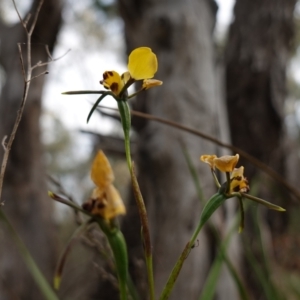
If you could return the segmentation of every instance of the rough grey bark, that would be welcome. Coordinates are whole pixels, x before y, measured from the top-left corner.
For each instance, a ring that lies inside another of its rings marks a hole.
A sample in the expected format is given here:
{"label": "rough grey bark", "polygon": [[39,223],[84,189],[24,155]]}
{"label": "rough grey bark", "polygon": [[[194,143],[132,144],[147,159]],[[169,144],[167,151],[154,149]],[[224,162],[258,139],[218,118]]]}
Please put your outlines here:
{"label": "rough grey bark", "polygon": [[[294,34],[294,26],[293,13],[296,0],[238,0],[234,9],[234,21],[230,28],[226,51],[226,84],[228,115],[233,144],[246,151],[271,167],[287,179],[290,172],[286,167],[293,157],[293,167],[299,166],[298,159],[295,160],[295,152],[291,147],[287,148],[287,139],[284,122],[284,102],[286,95],[286,69],[291,53]],[[250,179],[256,179],[260,178],[258,192],[260,196],[286,208],[291,204],[290,197],[276,184],[264,176],[247,161],[241,161],[245,168],[246,176]],[[288,227],[288,214],[280,214],[269,211],[267,215],[265,211],[262,220],[269,220],[266,228],[271,225],[273,238]],[[255,277],[250,267],[247,274],[248,282]],[[248,230],[250,235],[251,226],[247,226]]]}
{"label": "rough grey bark", "polygon": [[[44,80],[44,76],[40,76],[32,81],[27,103],[21,123],[12,148],[6,172],[2,199],[5,204],[3,208],[15,228],[25,242],[36,261],[48,279],[52,277],[56,254],[56,249],[54,237],[54,226],[52,218],[52,205],[47,196],[44,165],[42,159],[42,149],[40,139],[40,133],[39,120],[41,112],[41,98]],[[5,83],[1,90],[0,107],[0,140],[11,132],[22,97],[24,85],[18,51],[17,43],[21,43],[23,51],[26,47],[26,39],[23,27],[19,24],[8,26],[1,23],[0,37],[1,41],[0,62],[5,72]],[[2,224],[0,228],[0,298],[4,300],[9,299],[41,299],[42,297],[37,290],[36,286],[21,259],[12,240]],[[61,14],[62,4],[60,0],[46,0],[43,5],[32,37],[32,61],[33,65],[39,61],[48,61],[45,45],[49,46],[50,52],[52,52],[61,22]],[[35,12],[39,1],[33,1],[31,12]],[[36,75],[44,70],[40,68],[33,74]],[[3,153],[2,146],[0,150],[2,160]]]}
{"label": "rough grey bark", "polygon": [[[213,1],[180,0],[174,1],[157,0],[149,1],[127,1],[119,0],[120,10],[125,23],[125,35],[129,53],[134,48],[140,46],[150,46],[157,55],[160,69],[154,77],[164,81],[163,85],[139,95],[134,104],[135,109],[178,122],[215,136],[219,136],[218,109],[221,101],[217,90],[214,50],[212,39],[216,8]],[[206,201],[216,191],[208,167],[199,162],[199,155],[217,153],[216,146],[188,134],[157,123],[140,119],[134,119],[133,124],[138,134],[138,152],[137,156],[139,180],[148,211],[153,243],[154,263],[154,272],[157,289],[156,294],[160,293],[176,261],[191,235],[199,219],[201,208],[192,179],[182,152],[181,143],[186,147],[198,172]],[[197,299],[208,273],[209,267],[214,256],[215,246],[208,232],[203,232],[199,237],[199,245],[192,250],[186,261],[172,295],[171,299]],[[128,216],[124,223],[124,227],[131,255],[131,270],[143,294],[142,299],[146,298],[146,280],[143,272],[140,233],[140,225],[133,201],[128,209]],[[223,283],[219,287],[219,299],[237,299],[236,292],[228,275],[222,277]],[[218,215],[217,221],[223,234],[228,224],[226,219]],[[228,209],[226,218],[232,217],[232,209]],[[238,244],[234,243],[232,253],[236,253]]]}
{"label": "rough grey bark", "polygon": [[[283,171],[282,152],[283,154],[282,139],[284,132],[283,118],[284,114],[284,102],[286,95],[286,69],[291,53],[294,30],[293,12],[296,0],[279,0],[275,1],[271,0],[258,1],[243,0],[237,2],[234,10],[235,20],[230,29],[226,52],[226,82],[228,111],[233,143],[237,146],[247,151],[259,159],[271,165],[279,171]],[[249,166],[247,172],[254,173],[254,167]]]}

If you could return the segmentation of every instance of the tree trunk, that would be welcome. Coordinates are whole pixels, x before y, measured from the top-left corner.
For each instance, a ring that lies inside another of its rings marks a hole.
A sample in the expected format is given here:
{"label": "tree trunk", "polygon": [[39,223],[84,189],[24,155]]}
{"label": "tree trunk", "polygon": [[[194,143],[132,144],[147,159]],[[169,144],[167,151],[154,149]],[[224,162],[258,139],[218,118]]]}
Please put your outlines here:
{"label": "tree trunk", "polygon": [[[164,81],[163,85],[140,94],[133,105],[135,109],[186,125],[214,136],[219,136],[220,130],[217,107],[222,105],[220,96],[216,91],[217,83],[212,35],[214,25],[216,8],[214,2],[204,0],[176,1],[154,0],[150,2],[119,0],[120,10],[125,22],[125,35],[129,52],[137,46],[150,46],[158,56],[159,70],[155,77]],[[199,155],[217,153],[217,146],[180,131],[154,122],[134,118],[133,124],[138,134],[138,152],[137,159],[140,186],[147,206],[152,237],[154,258],[154,272],[157,296],[161,291],[176,261],[191,236],[200,217],[201,207],[191,175],[184,157],[181,144],[186,147],[198,172],[206,201],[216,191],[208,167],[199,162]],[[207,231],[199,235],[199,245],[193,249],[186,260],[172,294],[172,299],[196,299],[199,295],[215,253],[214,244]],[[140,266],[142,261],[139,219],[135,209],[135,205],[132,200],[124,226],[131,256],[131,265],[133,274],[145,299],[147,294],[144,273]],[[229,275],[224,273],[218,289],[220,299],[238,299]],[[229,220],[232,216],[232,201],[226,214]],[[218,219],[224,232],[228,222]],[[232,252],[237,256],[237,243],[235,243]]]}
{"label": "tree trunk", "polygon": [[[234,13],[235,19],[230,28],[225,57],[226,61],[226,80],[227,102],[229,121],[233,144],[249,153],[272,168],[288,180],[289,171],[287,169],[288,158],[295,157],[287,148],[287,139],[284,122],[284,102],[286,95],[286,69],[292,50],[292,42],[294,35],[294,18],[293,13],[296,0],[238,0],[235,6]],[[287,208],[291,203],[287,194],[278,184],[271,181],[247,161],[242,160],[247,178],[261,183],[258,187],[258,195],[268,200]],[[262,220],[268,220],[268,224],[273,230],[272,237],[288,228],[288,213],[284,214],[264,210]],[[247,268],[247,282],[251,282],[251,277],[254,281],[253,269]],[[249,225],[245,227],[250,235],[253,227]],[[293,163],[294,168],[299,165],[297,158]],[[259,291],[255,298],[259,298]],[[245,219],[249,220],[250,216]]]}
{"label": "tree trunk", "polygon": [[[40,127],[41,101],[44,79],[44,75],[32,80],[27,103],[10,155],[5,177],[3,192],[4,210],[15,228],[28,247],[31,253],[44,274],[49,280],[53,274],[56,255],[56,249],[54,237],[54,226],[52,216],[52,205],[47,196],[47,190],[45,182],[45,171],[42,159],[42,147],[40,139]],[[1,40],[0,62],[5,72],[6,82],[2,89],[0,104],[0,134],[1,140],[6,135],[10,134],[21,102],[24,84],[17,45],[17,42],[21,44],[25,61],[26,38],[23,27],[19,24],[9,27],[1,24],[0,36]],[[11,238],[5,228],[1,224],[0,233],[0,298],[4,300],[9,299],[43,299],[21,259]],[[54,46],[61,22],[61,12],[62,6],[60,0],[46,0],[41,9],[32,40],[32,65],[40,61],[46,62],[48,58],[44,45],[49,45],[49,51],[53,51]],[[32,5],[31,12],[35,13],[39,0],[35,0]],[[43,72],[46,68],[38,68],[33,76]],[[0,152],[3,157],[2,146]]]}

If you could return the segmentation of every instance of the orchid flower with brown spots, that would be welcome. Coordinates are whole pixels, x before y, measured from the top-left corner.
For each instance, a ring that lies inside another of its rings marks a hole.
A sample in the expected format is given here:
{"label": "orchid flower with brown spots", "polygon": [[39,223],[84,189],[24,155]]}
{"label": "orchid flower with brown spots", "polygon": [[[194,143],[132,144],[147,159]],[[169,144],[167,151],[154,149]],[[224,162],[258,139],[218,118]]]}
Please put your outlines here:
{"label": "orchid flower with brown spots", "polygon": [[92,164],[91,173],[91,180],[95,183],[96,187],[93,191],[91,196],[89,200],[83,204],[83,209],[91,213],[92,215],[99,216],[106,220],[110,220],[118,216],[126,213],[125,207],[120,195],[112,183],[114,180],[114,175],[112,169],[108,160],[103,151],[99,151],[96,156]]}
{"label": "orchid flower with brown spots", "polygon": [[[219,189],[219,193],[223,194],[227,198],[231,198],[236,196],[239,199],[241,215],[240,231],[242,231],[244,226],[244,214],[242,198],[244,197],[251,200],[261,204],[265,206],[270,209],[276,210],[281,212],[286,210],[281,207],[259,198],[253,196],[248,194],[249,190],[250,190],[247,178],[244,175],[244,167],[235,168],[237,164],[239,159],[239,155],[237,154],[233,156],[227,155],[219,157],[215,155],[202,155],[200,158],[201,161],[208,164],[210,166],[215,182]],[[222,172],[225,172],[227,180],[224,184],[221,185],[218,180],[215,172],[215,168]]]}
{"label": "orchid flower with brown spots", "polygon": [[140,47],[133,50],[129,56],[128,65],[128,71],[120,75],[115,71],[107,71],[103,73],[103,78],[100,82],[106,89],[111,90],[114,95],[118,97],[122,95],[127,89],[131,84],[138,80],[143,80],[143,84],[142,89],[146,89],[157,86],[161,85],[163,81],[152,79],[158,68],[157,58],[150,48],[146,47]]}

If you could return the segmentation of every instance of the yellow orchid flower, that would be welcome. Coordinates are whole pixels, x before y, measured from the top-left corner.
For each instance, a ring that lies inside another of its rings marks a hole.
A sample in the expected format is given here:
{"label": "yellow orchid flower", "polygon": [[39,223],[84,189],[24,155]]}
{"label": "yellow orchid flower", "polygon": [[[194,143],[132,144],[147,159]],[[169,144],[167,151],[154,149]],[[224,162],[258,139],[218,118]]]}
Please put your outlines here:
{"label": "yellow orchid flower", "polygon": [[162,81],[156,80],[154,79],[150,81],[148,80],[152,78],[157,71],[158,65],[156,56],[149,47],[139,47],[132,51],[129,56],[128,65],[128,72],[126,72],[121,75],[115,71],[107,71],[103,73],[103,78],[100,82],[105,88],[110,90],[117,96],[119,96],[125,85],[129,82],[128,87],[137,80],[144,80],[143,89],[147,89],[151,87],[157,86],[162,84]]}
{"label": "yellow orchid flower", "polygon": [[125,214],[126,212],[125,206],[118,192],[112,183],[113,183],[114,179],[114,175],[112,169],[108,160],[103,151],[99,151],[96,156],[92,164],[91,173],[91,178],[96,186],[89,200],[83,204],[83,208],[91,213],[91,214],[99,216],[106,220],[110,220],[116,217],[116,216]]}
{"label": "yellow orchid flower", "polygon": [[231,156],[227,155],[219,157],[218,157],[215,155],[202,155],[200,158],[201,161],[210,165],[211,169],[213,170],[216,168],[223,172],[232,172],[234,169],[239,159],[239,155],[237,153],[235,156]]}
{"label": "yellow orchid flower", "polygon": [[248,181],[243,175],[244,167],[241,167],[237,169],[235,167],[239,159],[239,153],[233,156],[227,155],[219,157],[215,155],[202,155],[200,158],[201,161],[210,165],[215,181],[218,187],[221,186],[218,180],[214,171],[216,168],[223,172],[227,173],[227,178],[230,178],[230,188],[228,185],[228,191],[231,195],[232,192],[245,192],[249,190]]}
{"label": "yellow orchid flower", "polygon": [[[236,196],[239,198],[241,210],[241,224],[240,228],[242,231],[243,225],[243,215],[244,217],[242,198],[246,198],[261,204],[267,207],[267,208],[279,211],[286,211],[281,207],[273,204],[257,197],[247,194],[250,190],[247,179],[244,175],[244,167],[235,168],[236,165],[239,159],[239,155],[237,154],[233,156],[227,155],[219,157],[215,155],[202,155],[200,158],[201,161],[210,165],[215,182],[219,189],[219,193],[223,194],[228,198]],[[227,181],[222,186],[219,182],[215,173],[215,167],[221,171],[226,173]]]}

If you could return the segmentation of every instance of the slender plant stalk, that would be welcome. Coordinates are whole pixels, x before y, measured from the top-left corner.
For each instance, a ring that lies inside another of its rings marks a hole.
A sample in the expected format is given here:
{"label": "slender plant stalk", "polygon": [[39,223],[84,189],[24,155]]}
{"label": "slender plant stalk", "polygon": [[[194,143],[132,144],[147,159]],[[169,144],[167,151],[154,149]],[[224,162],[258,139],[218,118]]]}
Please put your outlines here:
{"label": "slender plant stalk", "polygon": [[[249,298],[246,290],[238,275],[237,271],[231,262],[224,248],[224,251],[220,251],[222,258],[226,264],[227,267],[239,291],[240,298],[244,300],[249,300]],[[196,169],[192,162],[192,160],[186,147],[181,142],[182,149],[189,169],[194,183],[197,191],[197,194],[201,204],[204,204],[204,199],[199,177]],[[218,242],[219,247],[221,247],[221,238],[217,230],[212,222],[208,222],[208,226],[209,225],[215,237]],[[240,230],[243,223],[244,225],[244,214],[243,207],[241,208]],[[220,189],[220,185],[217,179],[214,171],[212,169],[212,174],[216,182],[216,184]],[[237,198],[241,201],[243,199]],[[240,203],[241,207],[243,203]],[[235,220],[234,224],[237,222]]]}
{"label": "slender plant stalk", "polygon": [[[48,192],[49,197],[50,197],[54,200],[67,205],[83,213],[92,218],[89,222],[96,221],[101,229],[107,237],[108,241],[113,253],[120,290],[120,300],[127,300],[127,294],[128,272],[128,259],[126,243],[124,237],[122,233],[116,225],[107,223],[106,221],[99,217],[91,215],[90,213],[84,210],[76,204],[52,192]],[[133,287],[130,287],[128,290],[134,294]]]}
{"label": "slender plant stalk", "polygon": [[127,101],[119,101],[118,104],[118,108],[120,113],[122,125],[123,126],[124,138],[125,148],[126,158],[128,166],[128,169],[131,170],[132,168],[131,154],[130,147],[130,138],[131,120],[130,109]]}
{"label": "slender plant stalk", "polygon": [[133,189],[136,201],[138,206],[139,212],[140,217],[142,225],[142,236],[143,240],[145,257],[147,270],[149,288],[150,298],[152,300],[156,299],[155,298],[155,291],[154,286],[153,267],[152,248],[151,244],[150,233],[146,208],[144,204],[143,198],[135,175],[134,169],[134,165],[132,165],[131,174]]}
{"label": "slender plant stalk", "polygon": [[132,182],[133,190],[139,213],[142,227],[142,234],[146,264],[148,280],[149,288],[149,295],[151,300],[155,300],[155,293],[153,271],[153,266],[152,249],[150,236],[150,232],[147,213],[145,204],[139,186],[135,173],[134,166],[131,159],[130,146],[130,137],[131,119],[130,110],[127,101],[119,101],[118,106],[120,114],[124,133],[125,149],[127,163],[130,173]]}
{"label": "slender plant stalk", "polygon": [[188,255],[194,245],[198,235],[205,224],[216,209],[227,199],[225,195],[218,193],[210,198],[204,207],[201,214],[199,223],[192,236],[190,240],[186,245],[182,253],[176,263],[171,273],[167,282],[159,299],[164,300],[168,299],[171,293],[177,278],[179,274],[184,262]]}

